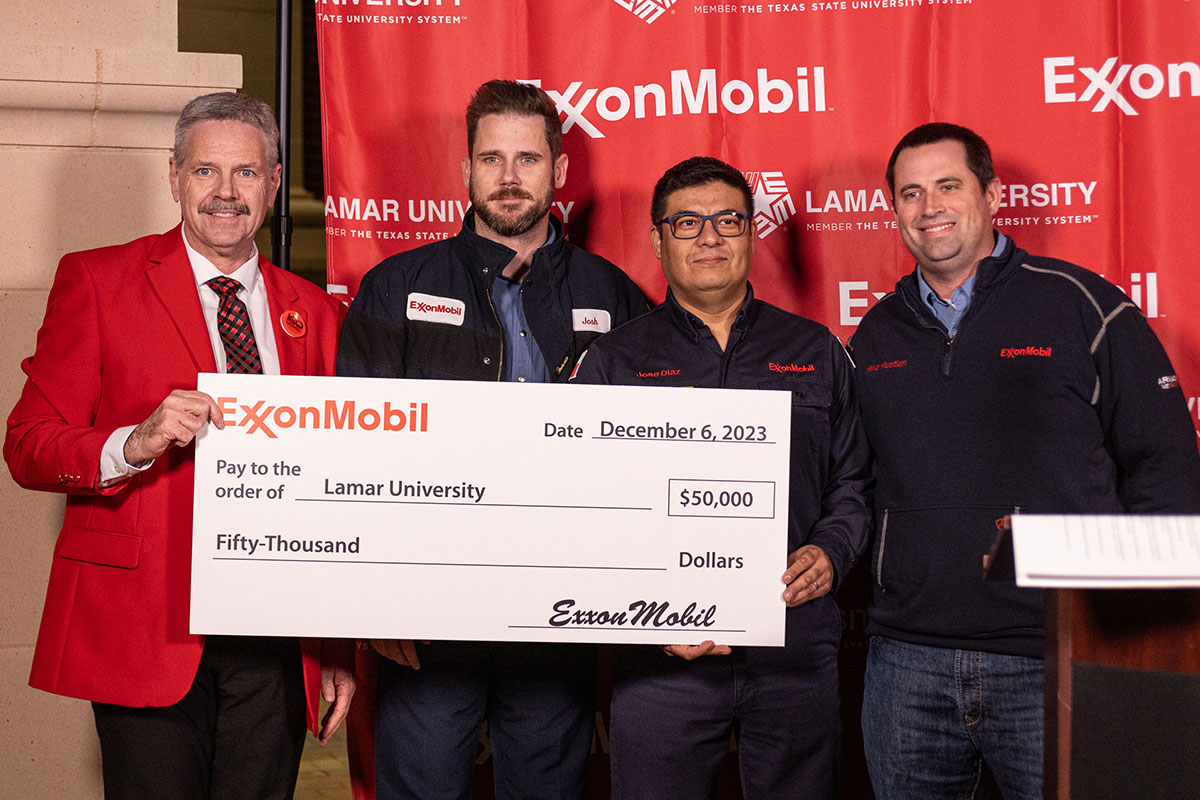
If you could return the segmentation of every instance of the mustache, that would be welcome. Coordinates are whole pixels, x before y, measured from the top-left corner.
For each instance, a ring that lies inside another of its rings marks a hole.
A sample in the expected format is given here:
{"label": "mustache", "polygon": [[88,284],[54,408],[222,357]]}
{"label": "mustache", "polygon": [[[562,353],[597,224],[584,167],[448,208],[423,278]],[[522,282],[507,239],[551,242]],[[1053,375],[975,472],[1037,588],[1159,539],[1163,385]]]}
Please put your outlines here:
{"label": "mustache", "polygon": [[249,209],[246,204],[234,201],[224,201],[216,200],[201,205],[197,208],[199,213],[209,213],[227,211],[232,211],[244,215],[249,215]]}
{"label": "mustache", "polygon": [[501,189],[489,195],[487,199],[489,201],[509,199],[524,199],[533,200],[533,195],[521,189],[513,188]]}

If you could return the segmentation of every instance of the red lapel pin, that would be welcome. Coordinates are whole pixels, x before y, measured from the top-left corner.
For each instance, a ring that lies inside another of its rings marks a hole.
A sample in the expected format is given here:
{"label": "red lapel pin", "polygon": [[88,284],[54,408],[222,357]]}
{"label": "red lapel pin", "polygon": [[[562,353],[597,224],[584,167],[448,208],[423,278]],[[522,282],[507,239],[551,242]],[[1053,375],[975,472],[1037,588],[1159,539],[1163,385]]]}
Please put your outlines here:
{"label": "red lapel pin", "polygon": [[294,338],[301,338],[305,336],[306,332],[306,324],[302,315],[299,311],[293,310],[288,310],[282,314],[280,320],[281,326],[285,333]]}

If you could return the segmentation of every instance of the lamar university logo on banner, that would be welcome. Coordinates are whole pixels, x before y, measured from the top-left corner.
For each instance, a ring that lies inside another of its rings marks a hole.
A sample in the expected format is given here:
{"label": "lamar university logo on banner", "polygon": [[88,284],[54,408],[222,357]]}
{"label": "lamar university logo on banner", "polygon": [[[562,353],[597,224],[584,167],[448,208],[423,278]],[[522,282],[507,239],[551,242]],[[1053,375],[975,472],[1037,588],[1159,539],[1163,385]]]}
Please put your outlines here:
{"label": "lamar university logo on banner", "polygon": [[754,196],[754,220],[757,225],[758,238],[764,239],[795,214],[795,207],[782,172],[749,172],[744,174]]}
{"label": "lamar university logo on banner", "polygon": [[[1126,94],[1145,100],[1158,97],[1165,89],[1169,98],[1183,97],[1184,78],[1186,75],[1188,94],[1192,97],[1200,96],[1200,66],[1193,62],[1173,63],[1167,64],[1165,70],[1153,64],[1118,64],[1118,57],[1109,57],[1099,68],[1081,67],[1075,70],[1075,57],[1044,57],[1043,66],[1045,104],[1095,101],[1092,112],[1100,112],[1111,104],[1127,115],[1139,115]],[[1080,95],[1070,89],[1077,87],[1076,73],[1087,81],[1086,88]]]}
{"label": "lamar university logo on banner", "polygon": [[619,6],[629,11],[649,24],[653,22],[667,10],[676,4],[676,0],[612,0]]}

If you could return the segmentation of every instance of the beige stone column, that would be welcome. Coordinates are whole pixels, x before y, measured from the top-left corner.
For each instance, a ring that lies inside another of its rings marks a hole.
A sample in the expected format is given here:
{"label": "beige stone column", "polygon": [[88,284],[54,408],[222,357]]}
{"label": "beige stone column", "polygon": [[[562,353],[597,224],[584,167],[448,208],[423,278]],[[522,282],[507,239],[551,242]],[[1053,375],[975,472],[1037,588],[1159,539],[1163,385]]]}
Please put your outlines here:
{"label": "beige stone column", "polygon": [[[204,92],[240,88],[243,69],[240,56],[177,52],[177,0],[42,0],[36,3],[5,3],[0,35],[0,311],[4,334],[0,339],[0,409],[6,418],[24,383],[18,362],[31,353],[58,258],[66,252],[117,243],[171,228],[179,219],[166,178],[174,118],[189,99]],[[26,684],[54,543],[62,517],[63,497],[24,490],[14,485],[6,467],[0,467],[0,754],[0,795],[24,800],[101,798],[98,752],[89,704],[32,690]]]}

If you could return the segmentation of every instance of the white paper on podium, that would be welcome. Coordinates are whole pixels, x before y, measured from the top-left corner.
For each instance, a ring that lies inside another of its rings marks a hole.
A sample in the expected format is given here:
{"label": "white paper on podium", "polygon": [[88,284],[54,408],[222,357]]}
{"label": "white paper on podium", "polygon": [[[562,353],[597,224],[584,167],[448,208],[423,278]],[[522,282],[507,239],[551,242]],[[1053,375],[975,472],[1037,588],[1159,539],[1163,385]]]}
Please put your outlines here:
{"label": "white paper on podium", "polygon": [[1017,582],[1018,586],[1076,588],[1149,588],[1200,587],[1200,516],[1166,515],[1062,515],[1014,514],[1011,520]]}
{"label": "white paper on podium", "polygon": [[216,397],[228,419],[224,431],[207,426],[196,447],[191,629],[198,633],[332,637],[604,642],[783,645],[785,609],[780,578],[786,567],[791,398],[787,392],[201,374],[198,388]]}

